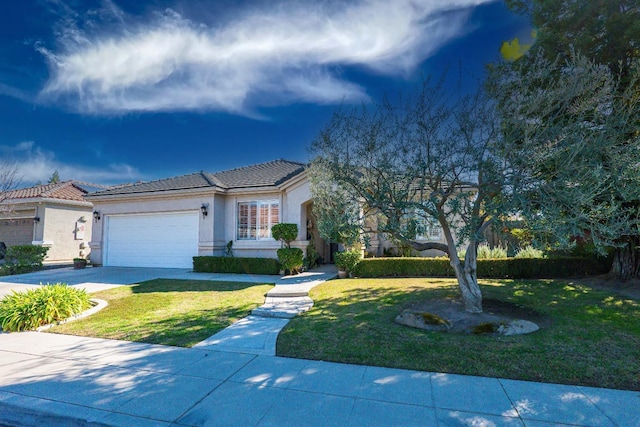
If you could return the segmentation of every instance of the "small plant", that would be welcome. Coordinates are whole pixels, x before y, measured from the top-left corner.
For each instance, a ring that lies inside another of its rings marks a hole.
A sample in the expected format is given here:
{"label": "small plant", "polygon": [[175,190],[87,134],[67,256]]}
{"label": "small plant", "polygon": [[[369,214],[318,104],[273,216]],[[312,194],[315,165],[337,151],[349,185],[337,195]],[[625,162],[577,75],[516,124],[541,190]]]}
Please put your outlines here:
{"label": "small plant", "polygon": [[16,274],[28,272],[36,270],[42,267],[44,260],[49,249],[48,247],[29,245],[15,245],[7,248],[5,256],[6,260],[6,263],[4,267],[10,274]]}
{"label": "small plant", "polygon": [[87,260],[84,258],[79,258],[79,257],[73,259],[73,265],[75,269],[81,269],[85,268],[87,264]]}
{"label": "small plant", "polygon": [[317,251],[315,247],[314,236],[315,235],[311,234],[307,248],[306,253],[305,262],[304,264],[307,269],[311,269],[317,266],[320,258],[320,254]]}
{"label": "small plant", "polygon": [[499,246],[492,248],[487,244],[483,243],[478,246],[477,253],[477,259],[503,259],[507,258],[507,251],[505,247]]}
{"label": "small plant", "polygon": [[357,250],[346,250],[348,251],[336,252],[335,255],[335,264],[339,269],[352,273],[359,262],[362,258],[361,251]]}
{"label": "small plant", "polygon": [[282,248],[277,251],[278,259],[282,265],[284,269],[289,271],[290,274],[298,274],[301,270],[304,264],[304,254],[302,249],[296,248]]}
{"label": "small plant", "polygon": [[25,292],[14,292],[4,297],[0,302],[0,325],[4,331],[14,332],[28,330],[32,330],[44,325],[64,320],[89,308],[91,304],[88,296],[84,289],[76,289],[61,283],[51,285],[47,284]]}
{"label": "small plant", "polygon": [[527,246],[519,249],[517,253],[515,254],[514,258],[544,258],[544,253],[542,250],[534,248],[533,246],[529,245]]}
{"label": "small plant", "polygon": [[224,256],[228,257],[232,257],[234,256],[233,251],[233,240],[230,240],[226,245]]}

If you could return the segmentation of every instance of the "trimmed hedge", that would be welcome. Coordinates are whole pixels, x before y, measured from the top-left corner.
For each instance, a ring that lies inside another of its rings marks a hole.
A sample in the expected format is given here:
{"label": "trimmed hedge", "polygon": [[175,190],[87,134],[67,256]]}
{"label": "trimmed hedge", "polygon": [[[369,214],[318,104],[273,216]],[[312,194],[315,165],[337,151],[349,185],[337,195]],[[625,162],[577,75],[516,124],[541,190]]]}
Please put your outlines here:
{"label": "trimmed hedge", "polygon": [[302,249],[296,248],[282,248],[277,250],[278,259],[284,269],[289,271],[292,274],[297,274],[302,268],[304,264],[304,254]]}
{"label": "trimmed hedge", "polygon": [[219,273],[261,274],[272,275],[276,275],[280,273],[281,266],[278,260],[270,258],[255,258],[233,257],[201,256],[193,257],[193,270],[196,272]]}
{"label": "trimmed hedge", "polygon": [[[499,279],[510,278],[516,279],[551,278],[586,276],[603,274],[607,273],[609,267],[607,259],[581,258],[565,258],[536,259],[518,258],[477,260],[478,277]],[[353,275],[359,277],[456,277],[453,270],[447,258],[369,258],[361,260],[355,268]]]}

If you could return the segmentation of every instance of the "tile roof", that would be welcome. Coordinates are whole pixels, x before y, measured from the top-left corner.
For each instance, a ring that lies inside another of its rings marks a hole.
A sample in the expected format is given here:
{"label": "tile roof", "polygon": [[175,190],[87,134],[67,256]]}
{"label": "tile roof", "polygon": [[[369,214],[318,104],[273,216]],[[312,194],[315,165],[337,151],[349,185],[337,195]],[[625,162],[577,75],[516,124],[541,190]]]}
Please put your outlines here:
{"label": "tile roof", "polygon": [[94,195],[114,195],[144,193],[186,189],[207,188],[233,189],[238,188],[246,188],[270,186],[277,186],[303,172],[305,168],[304,164],[281,159],[264,163],[213,173],[203,171],[196,173],[154,181],[137,183],[98,192]]}
{"label": "tile roof", "polygon": [[305,164],[280,159],[273,161],[245,167],[233,169],[216,173],[213,175],[227,188],[241,188],[263,186],[276,186],[281,184],[301,173],[305,169]]}
{"label": "tile roof", "polygon": [[93,189],[105,189],[105,186],[80,182],[70,180],[56,183],[43,184],[25,188],[13,190],[3,193],[0,197],[3,200],[9,199],[13,200],[22,199],[20,200],[43,198],[77,201],[85,201],[84,196],[90,191],[82,186],[86,186]]}

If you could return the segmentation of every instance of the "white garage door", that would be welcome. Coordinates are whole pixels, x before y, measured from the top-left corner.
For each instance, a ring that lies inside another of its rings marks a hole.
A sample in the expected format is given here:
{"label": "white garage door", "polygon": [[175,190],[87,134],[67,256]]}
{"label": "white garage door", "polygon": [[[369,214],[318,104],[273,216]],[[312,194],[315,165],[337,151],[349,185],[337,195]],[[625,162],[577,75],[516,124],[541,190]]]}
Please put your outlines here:
{"label": "white garage door", "polygon": [[198,255],[198,213],[194,212],[183,213],[111,216],[107,216],[106,233],[106,258],[103,263],[108,266],[147,267],[188,268],[193,266],[192,257]]}

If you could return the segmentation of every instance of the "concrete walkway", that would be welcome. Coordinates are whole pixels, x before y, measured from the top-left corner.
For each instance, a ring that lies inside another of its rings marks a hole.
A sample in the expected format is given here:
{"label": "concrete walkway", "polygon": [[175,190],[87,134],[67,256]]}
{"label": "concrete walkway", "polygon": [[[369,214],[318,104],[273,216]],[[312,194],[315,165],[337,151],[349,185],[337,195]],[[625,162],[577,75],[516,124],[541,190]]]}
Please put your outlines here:
{"label": "concrete walkway", "polygon": [[337,277],[337,271],[333,265],[325,265],[308,272],[293,276],[286,276],[276,281],[276,286],[267,293],[265,304],[253,310],[251,315],[237,322],[204,341],[197,344],[193,348],[211,350],[226,351],[275,356],[276,352],[276,343],[279,332],[284,328],[291,318],[309,310],[313,306],[313,302],[308,295],[309,290],[325,281]]}
{"label": "concrete walkway", "polygon": [[636,427],[640,425],[640,393],[623,391],[370,367],[239,353],[180,348],[42,333],[0,334],[0,425],[41,426],[270,426],[559,426],[613,426]]}

